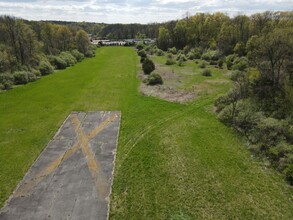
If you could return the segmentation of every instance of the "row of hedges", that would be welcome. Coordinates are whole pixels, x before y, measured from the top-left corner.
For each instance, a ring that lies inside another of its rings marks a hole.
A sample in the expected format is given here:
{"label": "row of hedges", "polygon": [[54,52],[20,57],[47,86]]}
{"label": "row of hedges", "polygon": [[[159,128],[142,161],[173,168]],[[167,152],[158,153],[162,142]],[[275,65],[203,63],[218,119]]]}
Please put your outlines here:
{"label": "row of hedges", "polygon": [[0,73],[0,90],[6,90],[12,88],[13,85],[27,84],[27,83],[35,81],[38,77],[47,75],[53,73],[55,69],[57,70],[61,70],[74,65],[78,62],[82,61],[86,57],[91,57],[95,56],[96,46],[92,45],[85,55],[76,50],[76,49],[71,51],[61,52],[58,56],[48,55],[49,56],[41,55],[38,59],[37,64],[35,68],[22,67],[19,71],[16,71],[12,73],[8,72]]}
{"label": "row of hedges", "polygon": [[152,72],[155,70],[155,66],[152,60],[149,59],[147,55],[147,51],[149,54],[151,50],[155,50],[156,48],[152,46],[154,45],[146,46],[143,44],[138,44],[136,48],[137,48],[138,51],[137,52],[141,59],[142,67],[144,74],[147,75],[147,79],[146,77],[143,82],[147,84],[148,85],[154,85],[163,84],[163,80],[161,76],[158,74]]}
{"label": "row of hedges", "polygon": [[6,90],[12,88],[13,85],[28,84],[26,83],[32,82],[37,80],[37,77],[35,73],[34,72],[26,71],[17,71],[12,74],[10,73],[0,73],[0,90]]}

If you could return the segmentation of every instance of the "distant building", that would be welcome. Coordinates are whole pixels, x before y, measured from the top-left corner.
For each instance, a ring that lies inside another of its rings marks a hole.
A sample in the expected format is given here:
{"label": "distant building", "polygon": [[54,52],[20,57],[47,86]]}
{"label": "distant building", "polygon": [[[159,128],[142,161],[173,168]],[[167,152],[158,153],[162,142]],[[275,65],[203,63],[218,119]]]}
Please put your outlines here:
{"label": "distant building", "polygon": [[95,45],[108,46],[121,46],[130,45],[134,45],[140,42],[142,42],[146,44],[150,44],[155,42],[155,39],[125,39],[121,40],[92,40],[91,43]]}

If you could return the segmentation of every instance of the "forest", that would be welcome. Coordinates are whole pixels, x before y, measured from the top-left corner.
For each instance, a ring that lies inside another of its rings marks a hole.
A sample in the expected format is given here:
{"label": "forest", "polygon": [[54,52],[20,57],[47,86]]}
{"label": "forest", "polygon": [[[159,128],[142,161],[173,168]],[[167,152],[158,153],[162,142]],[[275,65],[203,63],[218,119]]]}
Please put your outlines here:
{"label": "forest", "polygon": [[68,26],[44,22],[28,21],[9,16],[0,16],[0,89],[9,89],[14,85],[25,84],[36,80],[41,76],[50,74],[59,69],[64,69],[80,61],[85,57],[90,57],[94,56],[96,47],[91,45],[88,35],[82,28],[73,28]]}
{"label": "forest", "polygon": [[88,33],[99,39],[156,38],[156,44],[142,47],[142,53],[155,54],[159,56],[166,54],[170,58],[166,64],[171,65],[176,62],[172,57],[176,56],[181,63],[187,60],[201,59],[201,65],[205,68],[206,63],[222,68],[227,68],[230,72],[230,77],[234,84],[233,88],[226,94],[219,96],[215,102],[215,108],[219,119],[247,138],[250,151],[263,160],[267,166],[273,167],[285,176],[289,183],[293,184],[293,64],[292,60],[293,50],[293,11],[287,12],[267,12],[254,14],[250,16],[244,15],[230,17],[222,13],[209,14],[205,13],[200,13],[175,21],[143,25],[137,24],[103,24],[80,22],[45,22],[27,21],[7,16],[0,16],[0,89],[10,89],[13,85],[22,84],[35,80],[40,76],[50,74],[56,69],[63,69],[76,63],[86,57],[94,57],[96,47],[90,44]]}

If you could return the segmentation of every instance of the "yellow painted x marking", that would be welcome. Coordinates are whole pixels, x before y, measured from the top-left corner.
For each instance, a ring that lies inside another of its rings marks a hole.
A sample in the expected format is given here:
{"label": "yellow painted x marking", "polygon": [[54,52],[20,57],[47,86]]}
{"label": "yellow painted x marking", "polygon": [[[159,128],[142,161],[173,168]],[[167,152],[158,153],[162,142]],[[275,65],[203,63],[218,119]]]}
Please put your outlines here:
{"label": "yellow painted x marking", "polygon": [[113,114],[108,118],[100,124],[97,127],[87,134],[85,134],[81,127],[81,123],[76,115],[71,115],[70,119],[74,127],[78,137],[78,142],[64,153],[57,158],[41,171],[33,178],[17,189],[15,193],[15,197],[23,196],[27,193],[36,185],[40,182],[47,176],[54,171],[60,166],[62,162],[70,158],[77,150],[81,148],[83,153],[87,160],[87,165],[92,177],[94,182],[99,196],[103,198],[107,197],[106,192],[106,180],[99,163],[96,159],[95,155],[92,151],[89,145],[89,141],[91,140],[106,127],[112,122],[113,122],[118,118],[117,114]]}

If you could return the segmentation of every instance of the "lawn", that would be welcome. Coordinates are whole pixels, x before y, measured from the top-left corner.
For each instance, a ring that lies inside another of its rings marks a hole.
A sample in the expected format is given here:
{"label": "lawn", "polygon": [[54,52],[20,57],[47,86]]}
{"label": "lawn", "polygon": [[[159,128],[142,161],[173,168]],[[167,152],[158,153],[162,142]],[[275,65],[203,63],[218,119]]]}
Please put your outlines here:
{"label": "lawn", "polygon": [[111,200],[110,219],[278,219],[293,219],[292,190],[278,174],[271,170],[264,169],[250,154],[245,148],[245,141],[232,130],[220,123],[212,111],[212,107],[216,94],[202,96],[188,105],[176,104],[150,97],[142,96],[138,91],[139,82],[137,75],[138,58],[132,48],[118,47],[98,48],[96,58],[87,59],[75,66],[45,77],[38,81],[0,94],[0,206],[2,206],[17,184],[71,111],[122,110],[122,119]]}

